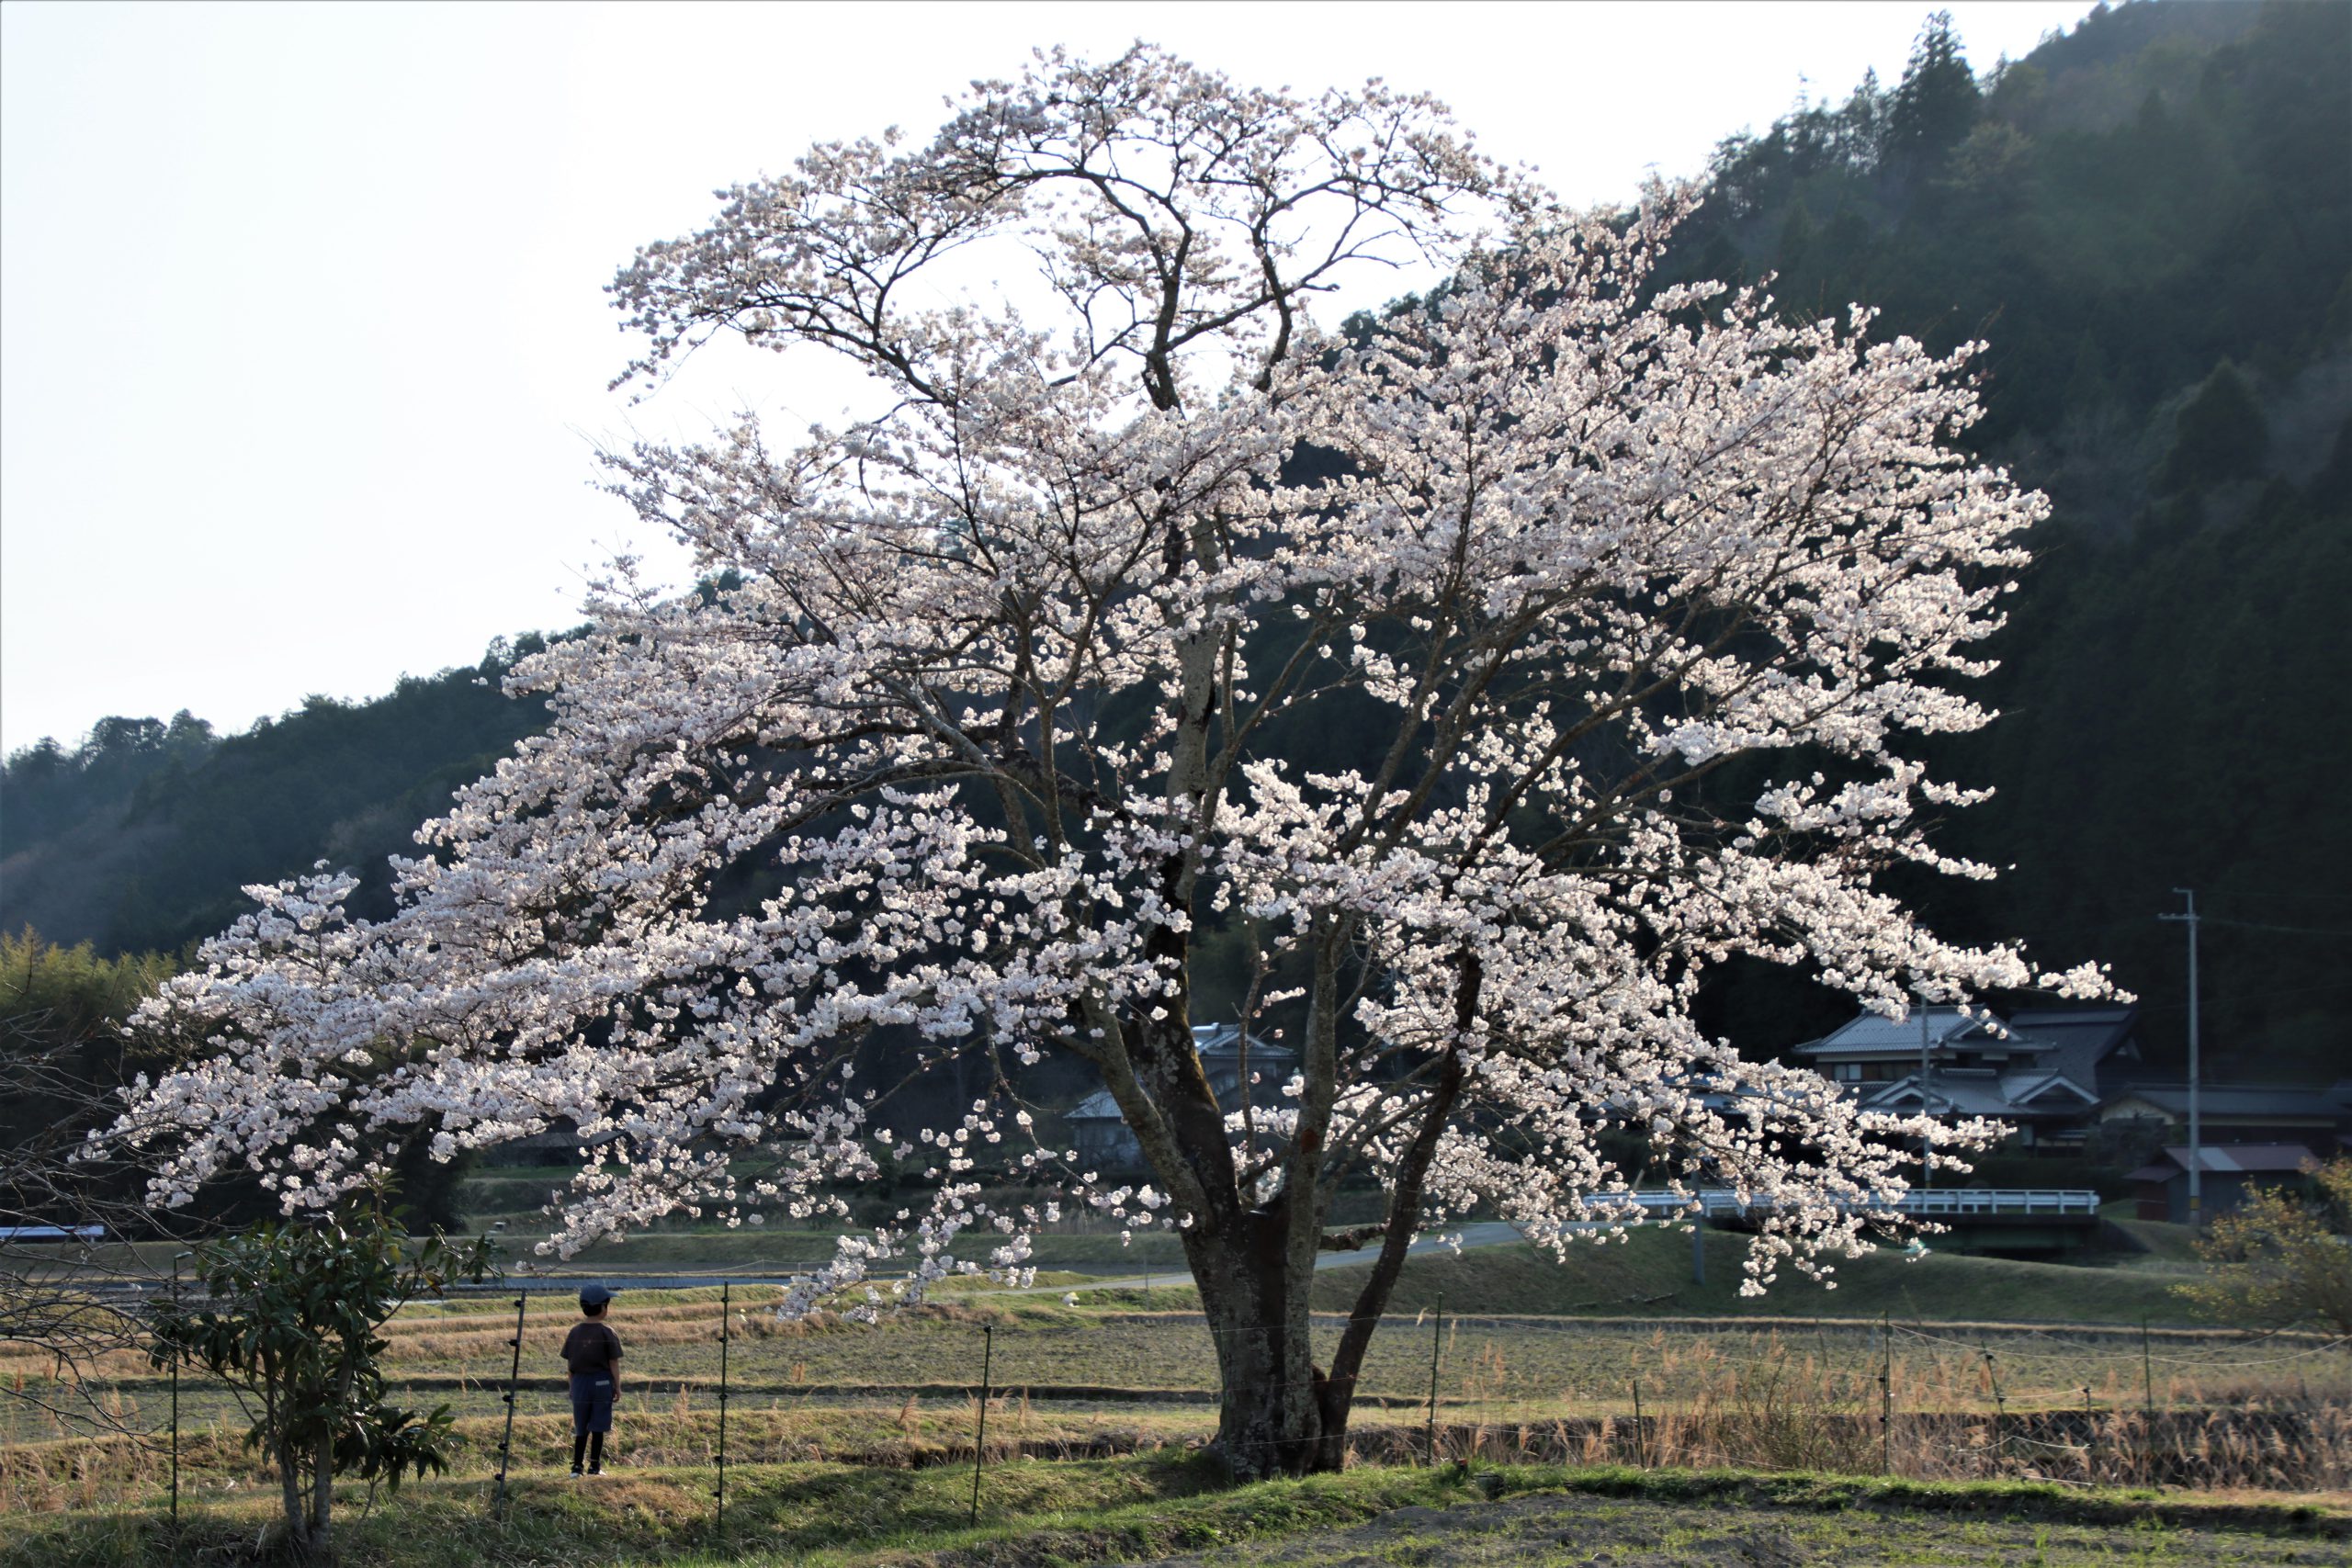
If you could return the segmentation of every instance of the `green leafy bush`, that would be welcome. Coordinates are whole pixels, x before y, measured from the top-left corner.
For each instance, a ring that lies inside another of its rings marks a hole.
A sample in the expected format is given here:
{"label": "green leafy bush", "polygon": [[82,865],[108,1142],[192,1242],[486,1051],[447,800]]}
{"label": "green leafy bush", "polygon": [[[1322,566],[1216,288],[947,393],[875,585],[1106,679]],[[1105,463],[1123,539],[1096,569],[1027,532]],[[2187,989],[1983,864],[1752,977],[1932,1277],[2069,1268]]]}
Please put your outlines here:
{"label": "green leafy bush", "polygon": [[198,1247],[194,1255],[202,1298],[162,1303],[155,1319],[149,1358],[158,1368],[184,1359],[243,1390],[254,1416],[244,1440],[276,1462],[282,1488],[286,1547],[298,1557],[322,1557],[327,1549],[334,1478],[348,1475],[396,1491],[402,1476],[444,1472],[458,1442],[447,1404],[424,1414],[387,1404],[379,1358],[389,1343],[379,1331],[401,1306],[493,1271],[488,1238],[453,1244],[439,1234],[413,1242],[393,1227],[379,1204],[320,1214],[314,1221],[265,1222]]}

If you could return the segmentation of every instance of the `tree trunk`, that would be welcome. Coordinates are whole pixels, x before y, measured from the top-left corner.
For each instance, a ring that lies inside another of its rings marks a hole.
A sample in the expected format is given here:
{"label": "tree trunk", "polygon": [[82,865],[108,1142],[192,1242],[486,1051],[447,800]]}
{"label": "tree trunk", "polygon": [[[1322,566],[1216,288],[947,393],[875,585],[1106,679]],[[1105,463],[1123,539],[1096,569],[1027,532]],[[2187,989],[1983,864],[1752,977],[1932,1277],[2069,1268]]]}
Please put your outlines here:
{"label": "tree trunk", "polygon": [[316,1443],[312,1481],[312,1502],[306,1550],[314,1558],[322,1559],[327,1555],[333,1498],[332,1490],[334,1477],[334,1436],[331,1431],[321,1435]]}
{"label": "tree trunk", "polygon": [[[1421,1203],[1427,1172],[1465,1077],[1462,1057],[1449,1051],[1437,1071],[1414,1138],[1395,1162],[1390,1208],[1380,1247],[1337,1335],[1329,1372],[1313,1361],[1310,1299],[1324,1217],[1317,1191],[1310,1133],[1287,1164],[1288,1185],[1271,1205],[1246,1212],[1224,1228],[1196,1225],[1185,1233],[1187,1252],[1217,1348],[1222,1394],[1217,1448],[1238,1480],[1339,1471],[1345,1466],[1348,1422],[1363,1359],[1399,1276]],[[1475,952],[1464,952],[1456,999],[1457,1027],[1467,1032],[1483,981],[1483,964]]]}
{"label": "tree trunk", "polygon": [[1287,1254],[1289,1228],[1282,1206],[1245,1213],[1234,1233],[1187,1236],[1187,1248],[1216,1351],[1221,1392],[1217,1451],[1238,1481],[1340,1470],[1344,1462],[1347,1409],[1351,1390],[1335,1386],[1314,1362],[1308,1289],[1312,1281],[1312,1254],[1301,1269]]}
{"label": "tree trunk", "polygon": [[290,1442],[280,1442],[277,1455],[282,1489],[282,1505],[287,1525],[288,1545],[292,1554],[300,1557],[307,1551],[307,1535],[302,1483],[302,1471],[296,1450]]}

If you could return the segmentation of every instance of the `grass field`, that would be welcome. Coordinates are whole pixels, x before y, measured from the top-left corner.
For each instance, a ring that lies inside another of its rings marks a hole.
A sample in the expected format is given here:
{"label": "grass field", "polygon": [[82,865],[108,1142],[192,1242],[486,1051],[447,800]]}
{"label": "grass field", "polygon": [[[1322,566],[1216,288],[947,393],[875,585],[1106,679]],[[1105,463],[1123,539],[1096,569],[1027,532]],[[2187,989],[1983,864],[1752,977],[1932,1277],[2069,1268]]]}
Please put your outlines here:
{"label": "grass field", "polygon": [[[2352,1486],[2352,1352],[2312,1337],[2260,1337],[2183,1325],[2164,1234],[2122,1267],[2085,1267],[1940,1254],[1848,1264],[1835,1292],[1790,1279],[1759,1302],[1736,1297],[1738,1236],[1708,1235],[1705,1285],[1692,1282],[1688,1234],[1635,1232],[1621,1244],[1578,1247],[1564,1266],[1521,1245],[1411,1258],[1367,1364],[1353,1427],[1363,1473],[1264,1495],[1240,1525],[1183,1456],[1216,1430],[1216,1348],[1186,1283],[1104,1286],[1102,1266],[1048,1273],[1026,1294],[969,1280],[870,1326],[831,1316],[786,1325],[766,1310],[775,1287],[734,1286],[729,1328],[730,1500],[749,1557],[706,1557],[722,1316],[718,1288],[624,1292],[613,1318],[628,1348],[612,1480],[591,1496],[566,1490],[567,1419],[554,1349],[574,1315],[562,1293],[528,1296],[514,1456],[522,1504],[488,1556],[475,1557],[514,1335],[512,1298],[486,1294],[409,1310],[388,1327],[387,1370],[403,1404],[452,1405],[468,1445],[455,1474],[350,1515],[357,1562],[752,1561],[1036,1563],[1087,1561],[1076,1544],[1120,1541],[1127,1559],[1267,1536],[1264,1562],[1586,1561],[1552,1552],[1566,1539],[1626,1563],[1717,1560],[1707,1508],[1659,1494],[1623,1510],[1552,1502],[1442,1526],[1446,1557],[1378,1516],[1432,1506],[1430,1476],[1382,1467],[1428,1451],[1473,1462],[1605,1466],[1633,1458],[1685,1473],[1735,1463],[1795,1472],[1878,1471],[1917,1480],[2046,1476],[2081,1485],[2132,1481],[2310,1490]],[[47,1554],[7,1560],[125,1564],[161,1561],[152,1521],[168,1483],[164,1447],[151,1436],[89,1437],[87,1424],[39,1414],[86,1396],[136,1435],[161,1428],[167,1384],[132,1356],[82,1389],[54,1384],[49,1365],[0,1352],[0,1531]],[[245,1420],[224,1390],[189,1376],[183,1381],[183,1495],[206,1531],[253,1534],[267,1517],[268,1473],[239,1442]],[[2086,1562],[2115,1544],[2111,1524],[2051,1519],[2049,1531],[1987,1524],[1981,1559]],[[955,1528],[973,1451],[984,1327],[990,1342],[989,1498],[978,1533]],[[1815,1509],[1767,1531],[1779,1562],[1825,1561],[1831,1516]],[[1361,1275],[1345,1265],[1317,1277],[1318,1333],[1329,1346]],[[674,1234],[628,1244],[708,1266],[738,1239]],[[1337,1558],[1284,1533],[1282,1520],[1366,1532]],[[2215,1558],[2170,1539],[2150,1562],[2295,1560],[2245,1552]],[[1942,1538],[1931,1521],[1886,1537],[1890,1551]],[[1543,1486],[1585,1486],[1555,1467]],[[1115,1253],[1115,1236],[1067,1238]]]}
{"label": "grass field", "polygon": [[[2309,1336],[2257,1339],[2210,1329],[1882,1319],[1562,1315],[1453,1309],[1456,1296],[1521,1303],[1528,1269],[1554,1267],[1499,1248],[1426,1261],[1451,1288],[1444,1315],[1404,1304],[1372,1341],[1355,1428],[1374,1453],[1398,1450],[1433,1420],[1458,1448],[1601,1460],[1625,1450],[1639,1409],[1648,1453],[1693,1462],[1883,1463],[1920,1475],[2020,1473],[2045,1449],[2081,1479],[2115,1471],[2118,1454],[2161,1439],[2213,1474],[2246,1483],[2317,1484],[2352,1465],[2352,1355]],[[1016,1451],[1055,1457],[1204,1439],[1216,1423],[1215,1341],[1181,1291],[1166,1290],[1144,1311],[1133,1291],[1088,1291],[1077,1301],[969,1287],[868,1326],[831,1316],[788,1325],[765,1309],[775,1289],[734,1290],[728,1350],[735,1451],[745,1458],[922,1461],[970,1445],[988,1329],[992,1435]],[[48,1382],[48,1366],[0,1354],[10,1441],[0,1451],[0,1512],[39,1512],[159,1495],[166,1472],[158,1444],[119,1437],[86,1442],[92,1425],[62,1416],[83,1393],[133,1431],[155,1432],[168,1404],[166,1380],[128,1355],[84,1390]],[[722,1319],[718,1291],[626,1292],[611,1319],[628,1346],[618,1447],[635,1464],[691,1463],[712,1455]],[[385,1364],[397,1399],[422,1407],[449,1404],[480,1458],[495,1446],[514,1318],[495,1297],[412,1309],[388,1325]],[[527,1465],[559,1462],[566,1406],[554,1350],[574,1317],[567,1303],[537,1296],[526,1310],[518,1427]],[[227,1390],[189,1374],[179,1392],[188,1483],[208,1495],[252,1488],[267,1477],[236,1442],[245,1421]],[[1336,1314],[1317,1320],[1326,1350],[1341,1327]]]}
{"label": "grass field", "polygon": [[[590,1483],[524,1478],[503,1520],[492,1520],[483,1483],[421,1483],[340,1527],[344,1561],[356,1568],[663,1563],[675,1568],[804,1564],[808,1568],[1032,1568],[1099,1562],[1355,1563],[2029,1562],[2053,1565],[2123,1562],[2151,1565],[2341,1562],[2352,1529],[2342,1498],[2278,1503],[2019,1484],[1939,1485],[1807,1473],[1671,1472],[1609,1467],[1359,1468],[1345,1474],[1227,1490],[1204,1459],[1167,1451],[1098,1461],[1002,1464],[984,1475],[976,1526],[967,1470],[786,1463],[729,1471],[726,1535],[719,1539],[710,1500],[717,1472],[703,1466],[654,1466]],[[173,1546],[162,1517],[152,1512],[12,1522],[0,1563],[45,1568],[162,1568]],[[268,1511],[265,1498],[208,1503],[187,1519],[181,1561],[214,1561],[255,1537]]]}
{"label": "grass field", "polygon": [[[1928,1321],[1967,1320],[2191,1324],[2188,1307],[2171,1289],[2179,1278],[2135,1269],[2028,1261],[1935,1251],[1915,1260],[1887,1250],[1838,1264],[1831,1289],[1788,1271],[1761,1298],[1738,1295],[1745,1238],[1723,1231],[1705,1235],[1705,1284],[1694,1284],[1688,1233],[1639,1229],[1617,1242],[1577,1247],[1564,1264],[1528,1246],[1514,1246],[1409,1258],[1392,1304],[1408,1313],[1433,1308],[1440,1292],[1453,1311],[1567,1315],[1650,1314],[1716,1316],[1895,1318]],[[1317,1307],[1343,1311],[1352,1295],[1347,1269],[1335,1269],[1317,1281]]]}
{"label": "grass field", "polygon": [[[2134,1296],[2094,1302],[2080,1269],[2072,1281],[2046,1280],[2058,1267],[1959,1258],[1890,1264],[1891,1285],[1768,1297],[1778,1317],[1692,1292],[1611,1315],[1555,1312],[1558,1306],[1629,1305],[1618,1292],[1659,1260],[1633,1247],[1589,1249],[1596,1272],[1623,1270],[1586,1303],[1557,1302],[1562,1268],[1521,1247],[1412,1259],[1389,1319],[1374,1337],[1361,1386],[1366,1393],[1418,1402],[1428,1395],[1432,1348],[1438,1351],[1441,1399],[1554,1415],[1599,1415],[1627,1406],[1636,1377],[1660,1400],[1693,1399],[1728,1376],[1771,1365],[1858,1390],[1890,1373],[1912,1407],[1954,1410],[2079,1405],[2086,1388],[2096,1404],[2203,1404],[2334,1389],[2346,1382],[2346,1357],[2299,1338],[2247,1347],[2233,1334],[2142,1327],[2123,1319]],[[1186,1287],[1097,1291],[1065,1274],[1080,1301],[967,1287],[868,1327],[832,1318],[786,1325],[769,1313],[775,1287],[736,1288],[729,1367],[738,1400],[796,1408],[816,1400],[963,1391],[978,1383],[981,1326],[994,1329],[993,1383],[1063,1403],[1194,1403],[1216,1388],[1216,1345]],[[388,1329],[387,1371],[413,1399],[450,1402],[462,1415],[490,1414],[509,1371],[514,1316],[504,1299],[479,1297],[405,1312]],[[625,1365],[634,1401],[694,1395],[715,1387],[720,1353],[718,1290],[624,1292],[611,1319],[629,1348]],[[526,1308],[523,1373],[526,1400],[560,1397],[555,1348],[575,1315],[564,1298],[538,1295]],[[165,1382],[136,1355],[125,1353],[97,1370],[129,1413],[153,1418]],[[2041,1325],[1998,1314],[2070,1284],[2086,1321]],[[1352,1296],[1344,1269],[1317,1283],[1318,1334],[1334,1341]],[[223,1396],[198,1380],[184,1380],[183,1407],[199,1425],[228,1412]],[[50,1375],[48,1362],[0,1352],[0,1380],[23,1392]],[[22,1412],[6,1433],[20,1438],[66,1437],[70,1427],[26,1424]],[[1792,1317],[1784,1309],[1807,1301],[1868,1314]],[[1443,1343],[1432,1346],[1440,1292],[1444,1302]],[[1902,1290],[1898,1311],[1870,1312]]]}
{"label": "grass field", "polygon": [[[1434,1308],[1439,1294],[1462,1312],[1611,1316],[1656,1313],[1714,1316],[1825,1316],[2189,1325],[2195,1320],[2174,1287],[2197,1269],[2182,1227],[2125,1220],[2117,1227],[2148,1250],[2087,1263],[2020,1260],[1935,1249],[1916,1259],[1890,1250],[1838,1264],[1832,1288],[1785,1271],[1763,1298],[1739,1295],[1745,1236],[1712,1230],[1703,1238],[1705,1283],[1695,1283],[1688,1233],[1643,1227],[1610,1242],[1578,1246],[1563,1263],[1526,1245],[1417,1256],[1408,1261],[1392,1304],[1411,1313]],[[765,1232],[658,1233],[596,1248],[546,1269],[579,1275],[791,1271],[831,1258],[833,1232],[770,1230]],[[1179,1241],[1170,1233],[1139,1234],[1127,1244],[1107,1233],[1045,1235],[1035,1245],[1040,1269],[1107,1277],[1167,1276],[1153,1286],[1189,1293]],[[1317,1310],[1348,1311],[1360,1276],[1344,1263],[1317,1277],[1315,1302]]]}

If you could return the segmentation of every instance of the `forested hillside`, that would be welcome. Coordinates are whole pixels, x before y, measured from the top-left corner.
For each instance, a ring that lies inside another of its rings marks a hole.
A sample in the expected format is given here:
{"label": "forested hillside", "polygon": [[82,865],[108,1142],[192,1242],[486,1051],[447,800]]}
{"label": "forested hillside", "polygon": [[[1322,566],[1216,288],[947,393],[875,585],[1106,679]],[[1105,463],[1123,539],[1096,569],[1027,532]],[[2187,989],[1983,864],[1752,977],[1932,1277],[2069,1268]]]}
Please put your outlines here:
{"label": "forested hillside", "polygon": [[356,705],[314,695],[300,709],[226,739],[184,710],[171,720],[107,718],[73,751],[47,739],[8,758],[0,792],[0,930],[28,926],[64,946],[88,941],[106,952],[175,951],[219,930],[250,905],[239,888],[300,873],[320,859],[367,870],[380,892],[386,855],[414,851],[413,829],[445,807],[451,791],[486,771],[519,739],[546,722],[543,704],[505,699],[497,684],[511,660],[540,645],[536,636],[492,647],[478,667],[402,679],[389,695]]}
{"label": "forested hillside", "polygon": [[[1679,238],[1680,275],[1778,278],[1773,290],[1792,312],[1839,312],[1857,299],[1883,308],[1877,333],[1907,332],[1939,345],[1984,337],[1989,417],[1971,439],[2053,497],[2057,511],[2014,604],[1992,694],[2007,716],[1938,761],[2000,795],[1947,827],[1949,847],[2015,869],[1997,881],[1915,890],[1953,935],[2029,937],[2048,959],[2105,958],[2147,1004],[2146,1045],[2165,1058],[2185,1039],[2184,937],[2154,918],[2193,886],[2204,911],[2208,1058],[2234,1075],[2312,1078],[2351,1074],[2352,698],[2352,7],[2328,4],[2214,5],[2147,0],[2094,16],[2022,61],[1978,71],[1947,25],[1931,19],[1905,74],[1723,144],[1709,205]],[[104,721],[77,750],[45,742],[9,758],[0,782],[0,923],[113,952],[175,949],[218,928],[240,908],[239,885],[294,874],[319,858],[374,871],[448,795],[545,717],[496,694],[503,647],[474,669],[411,681],[368,705],[323,700],[228,739],[195,718]],[[1714,1022],[1756,1049],[1792,1043],[1844,1016],[1832,998],[1752,969],[1717,987]]]}
{"label": "forested hillside", "polygon": [[[2204,913],[2204,1032],[2209,1059],[2245,1076],[2326,1079],[2352,1072],[2352,6],[2285,3],[2257,6],[2157,1],[2101,11],[2024,60],[1976,75],[1947,26],[1931,19],[1903,81],[1889,92],[1868,81],[1842,105],[1810,107],[1720,149],[1711,206],[1683,236],[1686,274],[1778,276],[1774,292],[1796,311],[1834,314],[1858,299],[1883,308],[1882,326],[1947,344],[1984,338],[1988,416],[1972,440],[2052,497],[2055,512],[2011,609],[1989,695],[2006,716],[1938,759],[1955,776],[1994,783],[1997,798],[1954,819],[1945,842],[2010,871],[1996,882],[1919,889],[1945,929],[1965,937],[2027,936],[2051,959],[2105,958],[2145,1006],[2144,1043],[2177,1063],[2186,1040],[2186,936],[2154,919],[2193,887]],[[1760,1043],[1801,1037],[1837,1011],[1766,980],[1723,998],[1722,1024]]]}

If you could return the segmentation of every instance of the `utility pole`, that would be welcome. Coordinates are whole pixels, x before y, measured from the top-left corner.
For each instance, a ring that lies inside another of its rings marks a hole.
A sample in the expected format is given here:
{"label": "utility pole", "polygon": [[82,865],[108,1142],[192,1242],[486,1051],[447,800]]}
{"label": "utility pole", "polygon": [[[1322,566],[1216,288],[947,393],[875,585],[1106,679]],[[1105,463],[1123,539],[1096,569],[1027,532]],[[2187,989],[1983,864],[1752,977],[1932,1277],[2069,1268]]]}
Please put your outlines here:
{"label": "utility pole", "polygon": [[2159,919],[2186,923],[2188,936],[2188,1090],[2189,1157],[2188,1188],[2188,1224],[2193,1229],[2201,1224],[2201,1156],[2199,1086],[2199,917],[2195,908],[2193,889],[2174,888],[2186,901],[2186,913],[2159,913]]}

